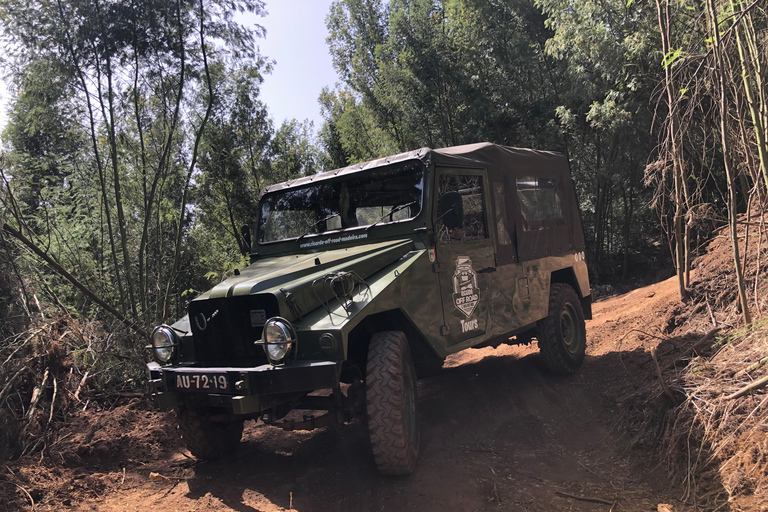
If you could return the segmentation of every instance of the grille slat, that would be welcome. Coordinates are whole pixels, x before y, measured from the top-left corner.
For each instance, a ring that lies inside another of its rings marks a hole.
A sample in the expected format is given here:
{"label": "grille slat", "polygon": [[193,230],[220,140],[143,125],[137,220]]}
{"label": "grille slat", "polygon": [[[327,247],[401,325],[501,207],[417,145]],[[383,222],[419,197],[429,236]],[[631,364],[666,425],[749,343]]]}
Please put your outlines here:
{"label": "grille slat", "polygon": [[192,301],[189,306],[189,317],[194,339],[196,360],[201,363],[234,366],[251,366],[263,364],[267,362],[263,349],[253,342],[261,338],[262,326],[252,326],[252,318],[260,320],[262,316],[260,311],[264,311],[263,319],[279,315],[279,307],[276,297],[270,294],[254,295]]}

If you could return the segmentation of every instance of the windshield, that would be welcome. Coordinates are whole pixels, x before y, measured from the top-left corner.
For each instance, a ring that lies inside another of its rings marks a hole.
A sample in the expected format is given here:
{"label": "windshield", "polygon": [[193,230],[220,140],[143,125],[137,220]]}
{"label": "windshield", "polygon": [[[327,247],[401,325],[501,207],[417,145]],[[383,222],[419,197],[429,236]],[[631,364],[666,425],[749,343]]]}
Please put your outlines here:
{"label": "windshield", "polygon": [[338,179],[325,181],[300,188],[283,190],[265,195],[261,201],[258,234],[258,242],[272,242],[357,227],[384,224],[412,219],[420,213],[423,199],[423,165],[417,160],[378,170],[352,174]]}

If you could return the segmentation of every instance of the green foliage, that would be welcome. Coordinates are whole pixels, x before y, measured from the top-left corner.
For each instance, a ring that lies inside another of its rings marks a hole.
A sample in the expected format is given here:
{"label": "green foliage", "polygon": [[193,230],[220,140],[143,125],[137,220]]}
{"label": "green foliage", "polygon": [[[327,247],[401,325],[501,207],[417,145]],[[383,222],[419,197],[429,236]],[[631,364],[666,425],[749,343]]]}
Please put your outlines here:
{"label": "green foliage", "polygon": [[335,66],[344,83],[334,91],[325,90],[320,99],[326,123],[320,140],[334,164],[352,163],[424,146],[439,147],[483,141],[566,152],[571,160],[584,210],[590,260],[615,280],[616,267],[601,265],[609,256],[645,244],[646,235],[656,220],[638,205],[651,200],[641,184],[644,168],[655,143],[651,138],[652,98],[661,73],[655,59],[657,42],[654,8],[646,3],[549,0],[482,1],[476,0],[394,0],[388,4],[363,0],[337,0],[328,15],[329,45]]}
{"label": "green foliage", "polygon": [[240,226],[254,218],[257,198],[269,164],[271,138],[273,130],[266,107],[258,98],[260,85],[263,81],[262,68],[269,70],[264,61],[257,61],[242,68],[233,70],[220,63],[214,67],[217,94],[211,117],[202,141],[199,165],[200,170],[194,197],[200,209],[200,221],[211,237],[228,233],[235,248],[240,248]]}
{"label": "green foliage", "polygon": [[441,2],[427,0],[393,1],[385,9],[381,3],[358,0],[335,1],[328,18],[329,44],[335,67],[346,85],[333,93],[325,91],[321,98],[326,118],[332,125],[352,162],[423,146],[440,147],[487,140],[504,144],[536,145],[556,135],[547,123],[552,114],[552,93],[558,77],[552,73],[551,59],[541,52],[548,34],[541,14],[529,3],[459,1]]}
{"label": "green foliage", "polygon": [[270,143],[270,157],[266,175],[271,182],[279,182],[303,176],[307,176],[318,172],[318,166],[319,156],[313,142],[312,130],[313,125],[308,121],[301,123],[294,119],[284,122],[274,135]]}
{"label": "green foliage", "polygon": [[29,259],[19,262],[21,271],[34,279],[49,298],[73,315],[91,312],[97,297],[146,326],[181,315],[190,290],[204,291],[210,283],[204,276],[207,272],[223,273],[244,264],[240,250],[240,225],[254,220],[259,191],[266,184],[318,171],[321,157],[314,144],[311,125],[292,121],[275,130],[266,107],[259,97],[263,75],[271,70],[271,62],[256,53],[255,39],[264,33],[260,26],[244,27],[235,13],[264,14],[261,0],[207,0],[203,2],[133,2],[128,0],[55,2],[10,0],[0,10],[3,43],[10,49],[1,60],[13,81],[14,98],[4,139],[10,149],[4,173],[14,194],[4,198],[0,214],[92,292],[87,298],[70,281]]}
{"label": "green foliage", "polygon": [[[240,226],[255,219],[258,192],[268,184],[424,146],[439,147],[484,141],[565,152],[570,159],[582,207],[591,263],[607,279],[625,278],[631,257],[660,245],[658,220],[646,204],[665,205],[664,196],[644,187],[643,170],[657,156],[655,116],[664,115],[657,96],[666,70],[683,75],[708,55],[707,30],[690,1],[663,4],[672,14],[670,51],[662,51],[655,3],[620,0],[335,0],[327,16],[329,52],[342,82],[334,89],[324,89],[319,99],[325,122],[315,138],[313,125],[293,119],[275,127],[259,91],[272,62],[256,53],[254,42],[264,29],[241,26],[235,12],[264,13],[260,0],[173,2],[9,0],[0,9],[5,70],[12,76],[14,97],[3,138],[10,149],[4,172],[15,195],[4,197],[0,218],[7,219],[106,302],[147,325],[182,314],[185,301],[232,269],[242,264]],[[675,86],[692,122],[681,142],[693,169],[714,168],[713,177],[689,178],[699,196],[721,207],[722,174],[700,148],[711,148],[716,127],[702,98],[711,92],[711,84],[690,79]],[[93,312],[96,302],[75,289],[69,281],[21,257],[18,268],[70,312]],[[742,4],[719,3],[719,16],[734,18]],[[756,8],[756,32],[755,41],[764,41],[764,12]],[[666,184],[665,164],[660,161],[648,182]],[[663,218],[670,206],[660,206]]]}

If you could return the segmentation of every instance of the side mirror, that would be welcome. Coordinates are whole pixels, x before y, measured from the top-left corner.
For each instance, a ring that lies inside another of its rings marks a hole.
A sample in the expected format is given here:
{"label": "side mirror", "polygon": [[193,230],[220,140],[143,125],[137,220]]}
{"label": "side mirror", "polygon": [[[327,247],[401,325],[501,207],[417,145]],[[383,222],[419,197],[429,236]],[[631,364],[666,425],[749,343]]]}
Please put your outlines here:
{"label": "side mirror", "polygon": [[440,206],[441,216],[437,219],[442,221],[445,227],[452,229],[463,225],[463,203],[461,194],[458,192],[447,192],[441,196],[439,206]]}
{"label": "side mirror", "polygon": [[250,225],[242,225],[240,232],[241,241],[240,239],[240,247],[242,254],[246,255],[250,254],[252,245],[251,229]]}

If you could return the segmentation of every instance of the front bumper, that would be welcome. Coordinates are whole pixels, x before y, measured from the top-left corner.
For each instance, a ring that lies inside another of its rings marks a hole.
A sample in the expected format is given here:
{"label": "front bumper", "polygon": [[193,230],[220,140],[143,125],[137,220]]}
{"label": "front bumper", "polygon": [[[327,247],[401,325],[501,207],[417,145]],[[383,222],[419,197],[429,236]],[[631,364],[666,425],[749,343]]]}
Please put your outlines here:
{"label": "front bumper", "polygon": [[[177,406],[183,397],[194,396],[211,406],[228,409],[234,414],[250,414],[257,413],[296,395],[316,390],[333,388],[339,385],[341,363],[332,361],[298,361],[294,364],[282,366],[272,366],[267,364],[256,367],[187,367],[171,366],[163,367],[155,362],[148,363],[149,379],[149,391],[155,405],[162,409],[170,409]],[[178,385],[184,378],[195,375],[217,375],[226,377],[227,386],[225,390],[219,389],[214,390],[184,389]]]}

